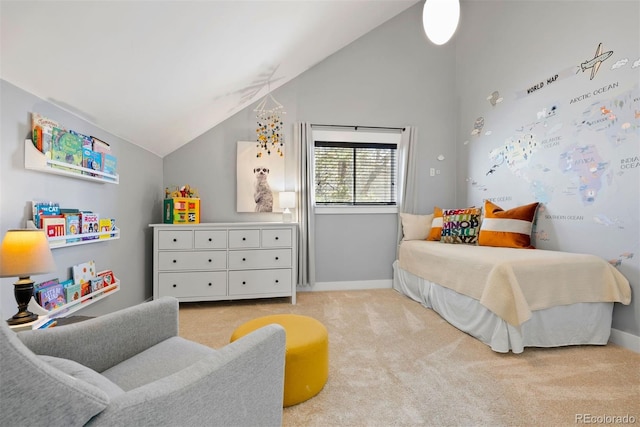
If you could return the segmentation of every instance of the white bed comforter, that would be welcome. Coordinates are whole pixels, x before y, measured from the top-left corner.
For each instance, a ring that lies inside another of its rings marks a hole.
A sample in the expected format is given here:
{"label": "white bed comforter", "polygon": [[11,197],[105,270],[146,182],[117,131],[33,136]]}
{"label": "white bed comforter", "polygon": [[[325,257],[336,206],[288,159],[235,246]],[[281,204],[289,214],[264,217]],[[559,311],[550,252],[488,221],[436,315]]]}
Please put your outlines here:
{"label": "white bed comforter", "polygon": [[631,290],[628,280],[610,264],[601,258],[593,255],[534,249],[520,249],[452,244],[429,241],[402,241],[399,251],[399,266],[408,272],[451,289],[475,299],[488,309],[512,325],[517,326],[530,319],[532,311],[563,305],[585,302],[619,302],[626,305],[631,301]]}

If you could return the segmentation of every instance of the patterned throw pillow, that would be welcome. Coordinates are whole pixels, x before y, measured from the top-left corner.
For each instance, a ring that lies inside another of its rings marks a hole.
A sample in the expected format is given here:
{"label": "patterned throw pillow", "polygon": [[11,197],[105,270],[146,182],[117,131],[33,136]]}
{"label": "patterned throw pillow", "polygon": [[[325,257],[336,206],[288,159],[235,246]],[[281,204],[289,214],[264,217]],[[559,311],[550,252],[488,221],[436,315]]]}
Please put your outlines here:
{"label": "patterned throw pillow", "polygon": [[440,241],[446,243],[461,244],[477,244],[480,226],[481,212],[480,208],[472,207],[463,209],[448,209],[443,211],[443,222]]}
{"label": "patterned throw pillow", "polygon": [[428,236],[427,236],[426,240],[431,241],[441,241],[442,219],[442,213],[443,215],[442,209],[436,206],[434,209],[433,218],[430,231]]}
{"label": "patterned throw pillow", "polygon": [[485,216],[482,222],[478,243],[479,245],[488,246],[519,248],[534,248],[531,244],[531,234],[534,220],[539,203],[534,203],[517,207],[506,211],[497,205],[487,200],[485,203]]}

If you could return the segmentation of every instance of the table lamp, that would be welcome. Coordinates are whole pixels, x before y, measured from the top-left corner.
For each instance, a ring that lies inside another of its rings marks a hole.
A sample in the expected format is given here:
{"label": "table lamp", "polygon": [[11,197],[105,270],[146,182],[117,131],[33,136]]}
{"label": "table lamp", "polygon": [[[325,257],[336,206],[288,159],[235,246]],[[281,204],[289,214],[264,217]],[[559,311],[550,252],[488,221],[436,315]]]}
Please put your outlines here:
{"label": "table lamp", "polygon": [[280,208],[284,208],[283,215],[283,222],[292,222],[292,214],[289,208],[295,208],[295,192],[289,191],[279,192],[279,204]]}
{"label": "table lamp", "polygon": [[38,229],[21,229],[17,230],[8,230],[2,242],[0,249],[0,277],[12,277],[16,276],[20,279],[14,284],[14,293],[18,308],[18,313],[6,321],[10,325],[17,325],[37,320],[38,316],[28,311],[27,308],[34,291],[34,283],[29,276],[39,274],[55,272],[56,267],[45,232]]}

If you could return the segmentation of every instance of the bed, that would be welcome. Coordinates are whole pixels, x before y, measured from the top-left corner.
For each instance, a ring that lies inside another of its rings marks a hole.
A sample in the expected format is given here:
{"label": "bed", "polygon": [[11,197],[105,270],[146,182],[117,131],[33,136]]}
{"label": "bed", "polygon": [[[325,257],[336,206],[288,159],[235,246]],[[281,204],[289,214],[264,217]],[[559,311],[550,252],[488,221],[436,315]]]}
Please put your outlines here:
{"label": "bed", "polygon": [[525,347],[552,347],[572,345],[606,345],[609,339],[614,302],[629,304],[631,299],[631,289],[627,280],[617,269],[601,258],[593,255],[534,249],[522,249],[446,243],[421,240],[404,240],[399,244],[398,258],[394,263],[394,289],[438,313],[455,327],[477,338],[497,352],[523,353]]}

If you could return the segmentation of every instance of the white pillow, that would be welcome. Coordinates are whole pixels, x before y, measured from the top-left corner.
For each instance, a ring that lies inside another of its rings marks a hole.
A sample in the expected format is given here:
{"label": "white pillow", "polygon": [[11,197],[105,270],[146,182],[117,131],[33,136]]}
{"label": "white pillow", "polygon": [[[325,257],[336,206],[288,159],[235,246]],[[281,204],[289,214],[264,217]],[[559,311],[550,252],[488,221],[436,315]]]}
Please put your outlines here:
{"label": "white pillow", "polygon": [[434,214],[422,215],[418,215],[406,213],[400,213],[401,222],[402,224],[403,236],[402,240],[425,240],[430,232]]}

